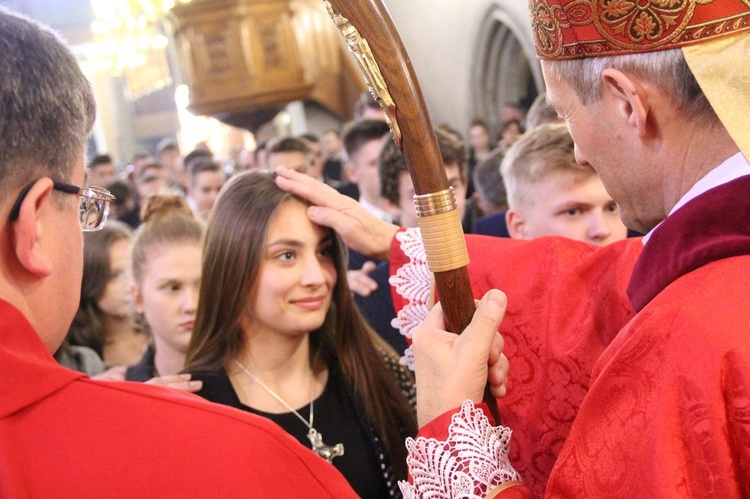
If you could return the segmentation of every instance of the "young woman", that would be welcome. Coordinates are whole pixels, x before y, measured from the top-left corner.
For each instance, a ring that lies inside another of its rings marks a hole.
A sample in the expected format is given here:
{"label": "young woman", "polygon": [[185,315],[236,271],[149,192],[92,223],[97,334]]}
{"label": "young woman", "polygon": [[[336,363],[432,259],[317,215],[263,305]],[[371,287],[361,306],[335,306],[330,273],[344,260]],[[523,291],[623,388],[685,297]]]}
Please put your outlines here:
{"label": "young woman", "polygon": [[398,495],[396,481],[406,477],[404,437],[416,434],[413,379],[399,364],[396,353],[368,327],[356,309],[346,281],[346,256],[337,234],[308,221],[305,202],[278,189],[271,174],[248,171],[231,180],[218,199],[208,223],[198,312],[187,360],[187,371],[204,383],[199,394],[208,399],[268,417],[340,470],[361,497],[383,497]]}
{"label": "young woman", "polygon": [[84,266],[79,309],[69,331],[68,340],[71,345],[89,347],[99,355],[106,366],[126,366],[138,360],[143,354],[148,342],[148,335],[136,327],[133,321],[130,262],[132,232],[124,223],[110,220],[100,231],[84,233]]}
{"label": "young woman", "polygon": [[151,342],[145,354],[138,363],[128,367],[125,378],[131,381],[148,381],[154,378],[175,374],[182,370],[195,319],[200,281],[203,226],[193,215],[183,196],[157,194],[149,198],[142,212],[142,223],[135,235],[132,254],[132,267],[135,284],[135,311],[142,315],[147,328],[151,334]]}

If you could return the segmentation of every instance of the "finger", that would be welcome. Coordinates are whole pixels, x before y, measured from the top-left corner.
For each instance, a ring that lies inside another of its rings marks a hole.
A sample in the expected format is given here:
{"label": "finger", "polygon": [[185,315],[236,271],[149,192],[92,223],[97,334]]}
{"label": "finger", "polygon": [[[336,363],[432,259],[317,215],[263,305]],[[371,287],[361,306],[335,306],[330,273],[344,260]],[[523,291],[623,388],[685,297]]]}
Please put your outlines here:
{"label": "finger", "polygon": [[193,381],[184,381],[163,385],[165,386],[174,389],[190,393],[193,393],[202,390],[202,381],[198,380]]}
{"label": "finger", "polygon": [[373,279],[367,275],[362,273],[357,274],[357,280],[361,287],[365,288],[370,292],[374,291],[378,289],[378,283]]}
{"label": "finger", "polygon": [[361,269],[361,271],[365,274],[369,274],[376,270],[377,266],[374,262],[370,261],[366,261],[363,265]]}
{"label": "finger", "polygon": [[145,383],[160,385],[164,385],[182,382],[189,382],[192,376],[188,373],[184,373],[182,374],[175,374],[169,375],[159,376],[152,378]]}
{"label": "finger", "polygon": [[488,380],[491,386],[498,386],[506,385],[507,383],[509,367],[509,361],[505,355],[501,355],[496,364],[490,367],[488,374]]}
{"label": "finger", "polygon": [[375,282],[372,279],[364,275],[361,271],[349,270],[347,273],[347,280],[350,290],[358,295],[365,297],[369,296],[373,291],[371,282]]}
{"label": "finger", "polygon": [[330,205],[331,201],[342,195],[329,186],[305,174],[281,166],[276,169],[276,185],[283,190],[293,193],[309,201],[313,204],[321,206],[326,206]]}
{"label": "finger", "polygon": [[472,319],[469,325],[456,341],[458,347],[480,353],[489,360],[490,350],[493,342],[497,336],[497,331],[503,319],[507,303],[504,293],[498,290],[489,290],[479,303]]}
{"label": "finger", "polygon": [[498,360],[503,352],[504,348],[504,339],[502,335],[498,333],[493,339],[492,344],[490,349],[489,360],[488,362],[490,366],[494,365]]}
{"label": "finger", "polygon": [[118,366],[120,365],[112,367],[108,371],[109,373],[116,374],[125,374],[127,367],[125,366]]}
{"label": "finger", "polygon": [[355,280],[350,282],[350,290],[357,295],[365,298],[371,295],[371,291],[369,290],[367,286],[363,285],[357,281]]}
{"label": "finger", "polygon": [[310,206],[307,210],[307,214],[309,219],[316,224],[323,226],[330,227],[342,236],[347,244],[347,245],[360,243],[355,236],[368,237],[360,230],[363,226],[360,220],[356,217],[350,215],[350,213],[337,208],[321,206]]}
{"label": "finger", "polygon": [[445,330],[444,317],[441,303],[437,302],[432,308],[425,319],[421,325],[425,328],[431,328]]}
{"label": "finger", "polygon": [[495,386],[491,385],[490,390],[491,394],[497,399],[501,399],[507,395],[507,388],[505,384],[504,384],[500,386]]}

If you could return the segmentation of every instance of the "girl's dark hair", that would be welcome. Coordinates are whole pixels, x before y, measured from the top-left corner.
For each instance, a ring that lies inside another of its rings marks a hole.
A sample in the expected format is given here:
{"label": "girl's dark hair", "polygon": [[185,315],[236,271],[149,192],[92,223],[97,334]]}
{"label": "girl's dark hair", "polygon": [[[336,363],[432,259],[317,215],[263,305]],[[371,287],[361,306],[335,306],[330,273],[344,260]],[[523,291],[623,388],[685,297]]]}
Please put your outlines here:
{"label": "girl's dark hair", "polygon": [[[245,343],[240,321],[257,286],[270,220],[280,205],[292,199],[308,204],[278,188],[271,173],[245,172],[233,178],[224,188],[209,218],[204,251],[198,310],[186,361],[186,371],[219,370],[239,354]],[[337,272],[332,303],[324,324],[310,335],[311,360],[320,359],[329,367],[339,365],[348,383],[363,403],[375,431],[384,443],[397,476],[402,479],[406,477],[406,455],[404,438],[417,432],[415,416],[395,378],[383,359],[383,353],[397,359],[396,353],[367,325],[354,304],[346,279],[346,252],[338,236],[334,233],[333,257]]]}
{"label": "girl's dark hair", "polygon": [[71,344],[90,347],[102,357],[105,340],[105,332],[102,317],[103,313],[97,304],[111,276],[110,259],[110,249],[115,242],[125,239],[129,240],[133,237],[130,228],[123,223],[110,219],[103,228],[97,231],[84,233],[84,260],[81,293],[79,307],[69,330],[68,337]]}

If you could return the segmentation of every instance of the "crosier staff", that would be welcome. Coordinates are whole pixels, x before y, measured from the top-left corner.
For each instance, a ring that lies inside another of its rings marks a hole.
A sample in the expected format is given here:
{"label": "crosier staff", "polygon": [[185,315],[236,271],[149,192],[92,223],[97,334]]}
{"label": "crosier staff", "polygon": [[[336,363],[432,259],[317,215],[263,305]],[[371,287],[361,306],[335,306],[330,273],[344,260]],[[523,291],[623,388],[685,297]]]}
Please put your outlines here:
{"label": "crosier staff", "polygon": [[[389,15],[380,0],[325,0],[326,8],[355,56],[366,78],[371,91],[385,112],[394,140],[403,153],[415,188],[415,202],[429,267],[434,274],[444,313],[446,329],[459,334],[467,327],[475,310],[467,268],[469,259],[453,189],[449,186],[437,141],[418,83],[406,51]],[[498,423],[500,421],[496,400],[490,392],[489,385],[485,388],[484,400]]]}

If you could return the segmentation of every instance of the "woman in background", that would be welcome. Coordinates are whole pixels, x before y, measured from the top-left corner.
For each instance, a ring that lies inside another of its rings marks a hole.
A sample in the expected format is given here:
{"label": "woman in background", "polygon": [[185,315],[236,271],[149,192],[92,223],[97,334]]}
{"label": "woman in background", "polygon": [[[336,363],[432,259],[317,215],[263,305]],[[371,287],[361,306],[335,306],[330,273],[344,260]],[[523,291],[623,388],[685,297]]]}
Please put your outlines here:
{"label": "woman in background", "polygon": [[[142,315],[145,326],[151,333],[151,342],[141,360],[127,369],[126,380],[143,382],[177,373],[182,370],[195,319],[201,273],[201,253],[204,228],[202,223],[195,219],[183,196],[157,194],[148,198],[141,215],[142,222],[134,237],[132,255],[132,268],[135,285],[134,291],[136,312]],[[193,385],[196,390],[200,383]]]}
{"label": "woman in background", "polygon": [[[148,342],[148,335],[137,328],[133,321],[132,284],[130,265],[132,234],[129,228],[121,222],[109,221],[100,231],[84,233],[84,265],[79,308],[71,326],[67,338],[70,345],[90,348],[103,360],[106,367],[128,365],[138,360],[143,354]],[[61,355],[66,351],[64,346]]]}
{"label": "woman in background", "polygon": [[398,495],[397,480],[406,478],[404,437],[416,434],[413,377],[399,365],[396,353],[366,325],[355,306],[346,281],[346,256],[337,234],[310,222],[306,214],[307,203],[277,188],[271,174],[250,172],[238,175],[225,186],[208,221],[198,310],[193,337],[188,352],[187,371],[204,383],[199,394],[206,399],[265,416],[338,468],[361,497],[385,497]]}

